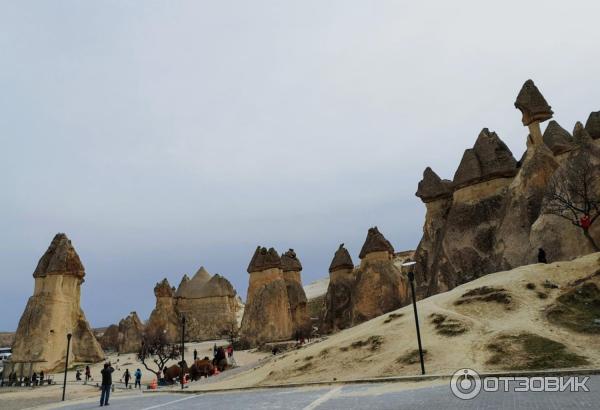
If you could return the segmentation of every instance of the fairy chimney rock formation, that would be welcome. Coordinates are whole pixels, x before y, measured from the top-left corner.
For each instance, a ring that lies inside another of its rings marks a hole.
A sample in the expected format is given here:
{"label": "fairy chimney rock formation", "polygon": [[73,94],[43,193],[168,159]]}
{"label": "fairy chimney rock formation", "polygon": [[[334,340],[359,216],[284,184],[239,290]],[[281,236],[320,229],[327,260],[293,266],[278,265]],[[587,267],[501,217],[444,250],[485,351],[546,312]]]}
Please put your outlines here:
{"label": "fairy chimney rock formation", "polygon": [[514,104],[516,108],[520,110],[522,114],[522,122],[525,127],[535,122],[542,122],[552,118],[553,114],[551,108],[539,90],[531,79],[528,79],[523,85],[518,95]]}
{"label": "fairy chimney rock formation", "polygon": [[142,341],[144,330],[144,326],[135,311],[130,313],[127,317],[121,320],[118,325],[112,325],[108,327],[100,339],[100,343],[105,350],[111,350],[120,353],[131,353],[139,351]]}
{"label": "fairy chimney rock formation", "polygon": [[406,279],[398,268],[393,264],[394,248],[377,227],[369,228],[365,242],[359,254],[362,263],[356,271],[356,278],[352,290],[352,324],[357,324],[401,307],[407,298],[407,284]]}
{"label": "fairy chimney rock formation", "polygon": [[261,246],[257,247],[248,267],[248,272],[250,276],[246,303],[241,328],[242,338],[254,346],[265,342],[287,340],[292,336],[294,329],[286,283],[284,279],[280,256],[273,248],[267,249]]}
{"label": "fairy chimney rock formation", "polygon": [[574,142],[580,145],[590,144],[592,142],[592,138],[587,129],[583,126],[581,122],[577,121],[574,127],[573,134],[573,138]]}
{"label": "fairy chimney rock formation", "polygon": [[41,258],[33,274],[35,281],[34,294],[29,299],[18,326],[13,347],[12,358],[13,362],[35,362],[32,370],[49,372],[63,366],[66,354],[66,333],[72,334],[69,362],[97,362],[105,358],[102,349],[91,329],[80,306],[80,286],[84,281],[85,269],[71,242],[63,232],[55,236],[47,250]]}
{"label": "fairy chimney rock formation", "polygon": [[596,140],[600,138],[600,110],[595,112],[591,112],[586,122],[585,127],[586,130],[592,138]]}
{"label": "fairy chimney rock formation", "polygon": [[419,182],[417,191],[415,195],[420,198],[424,202],[431,202],[439,199],[451,197],[453,189],[451,180],[443,180],[428,166],[423,173],[423,179]]}
{"label": "fairy chimney rock formation", "polygon": [[360,260],[369,259],[378,259],[391,260],[394,253],[394,249],[390,242],[380,233],[377,227],[373,227],[368,230],[367,237],[361,249],[359,256]]}
{"label": "fairy chimney rock formation", "polygon": [[212,275],[202,266],[190,280],[183,280],[175,295],[177,314],[186,316],[186,338],[191,341],[212,340],[222,337],[230,331],[232,326],[237,327],[236,315],[239,309],[236,291],[226,278],[218,274]]}
{"label": "fairy chimney rock formation", "polygon": [[180,319],[175,307],[175,302],[174,298],[175,290],[171,286],[166,278],[156,284],[154,289],[154,293],[156,297],[156,305],[149,318],[146,328],[146,333],[151,334],[164,333],[168,341],[173,342],[180,338]]}
{"label": "fairy chimney rock formation", "polygon": [[307,298],[301,280],[301,274],[302,266],[294,250],[290,249],[281,255],[281,263],[284,280],[285,280],[293,326],[293,331],[295,335],[307,337],[310,335],[311,326],[310,317],[307,308]]}
{"label": "fairy chimney rock formation", "polygon": [[559,155],[566,152],[570,151],[574,148],[573,143],[573,139],[571,135],[555,121],[553,120],[548,123],[548,125],[543,134],[543,141],[553,153],[555,155]]}
{"label": "fairy chimney rock formation", "polygon": [[349,253],[342,242],[336,251],[329,267],[330,279],[325,297],[325,309],[322,320],[321,328],[324,333],[329,333],[352,326],[352,299],[351,295],[355,280],[355,276],[353,271],[354,265]]}

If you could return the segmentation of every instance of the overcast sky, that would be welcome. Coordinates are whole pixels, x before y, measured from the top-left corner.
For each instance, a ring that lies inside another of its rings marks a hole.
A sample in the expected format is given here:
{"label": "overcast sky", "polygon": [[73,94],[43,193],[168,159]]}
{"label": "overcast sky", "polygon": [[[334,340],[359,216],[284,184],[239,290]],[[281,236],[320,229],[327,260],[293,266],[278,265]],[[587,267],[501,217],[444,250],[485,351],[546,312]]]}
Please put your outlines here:
{"label": "overcast sky", "polygon": [[33,288],[32,272],[56,232],[67,232],[87,269],[81,304],[92,326],[109,325],[135,310],[146,320],[154,305],[153,286],[165,276],[176,286],[184,273],[192,274],[202,265],[229,278],[244,298],[248,282],[247,265],[257,244],[284,250],[294,248],[303,262],[305,283],[325,276],[334,250],[345,241],[355,261],[369,226],[377,225],[398,250],[415,249],[421,236],[425,207],[413,194],[427,164],[442,176],[451,179],[465,149],[471,146],[483,126],[497,132],[518,159],[524,151],[526,131],[513,104],[522,83],[532,77],[555,111],[555,119],[568,130],[600,107],[599,1],[436,1],[219,1],[2,1],[0,7],[0,306],[0,330],[14,330]]}

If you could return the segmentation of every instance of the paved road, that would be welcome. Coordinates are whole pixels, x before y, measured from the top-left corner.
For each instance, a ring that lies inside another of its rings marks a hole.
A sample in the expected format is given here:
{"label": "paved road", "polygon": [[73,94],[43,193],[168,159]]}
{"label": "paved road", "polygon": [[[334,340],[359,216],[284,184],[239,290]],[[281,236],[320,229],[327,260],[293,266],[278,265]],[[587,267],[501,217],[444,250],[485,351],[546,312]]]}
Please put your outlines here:
{"label": "paved road", "polygon": [[[481,392],[476,398],[467,401],[458,399],[452,395],[448,383],[427,387],[408,387],[400,383],[391,383],[332,386],[313,388],[296,388],[266,389],[224,393],[190,394],[186,395],[169,393],[142,394],[126,397],[118,396],[111,400],[110,409],[178,410],[183,409],[269,409],[302,410],[395,409],[563,409],[600,409],[600,376],[592,376],[587,384],[590,392],[533,392],[521,393],[512,391],[506,392]],[[73,404],[60,408],[73,410],[98,408],[98,401]]]}

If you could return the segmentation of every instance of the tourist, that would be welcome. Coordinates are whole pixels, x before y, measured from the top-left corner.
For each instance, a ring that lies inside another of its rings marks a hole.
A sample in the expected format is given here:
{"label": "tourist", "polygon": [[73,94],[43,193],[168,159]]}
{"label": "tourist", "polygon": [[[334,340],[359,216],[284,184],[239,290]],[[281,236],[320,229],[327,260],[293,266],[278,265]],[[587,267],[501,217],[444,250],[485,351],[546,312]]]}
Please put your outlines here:
{"label": "tourist", "polygon": [[539,248],[538,251],[538,263],[542,263],[546,264],[548,263],[547,260],[545,251],[541,248]]}
{"label": "tourist", "polygon": [[198,353],[196,349],[194,349],[193,354],[194,361],[198,360],[197,359],[197,357]]}
{"label": "tourist", "polygon": [[112,373],[114,372],[114,368],[108,363],[104,363],[104,367],[101,371],[102,379],[100,406],[109,405],[109,399],[110,391],[112,383]]}
{"label": "tourist", "polygon": [[229,345],[227,349],[227,353],[228,357],[233,357],[233,353],[234,349],[233,350],[233,345]]}
{"label": "tourist", "polygon": [[40,385],[43,385],[44,381],[44,377],[45,377],[43,369],[40,373]]}
{"label": "tourist", "polygon": [[213,357],[216,357],[217,353],[217,346],[215,342],[213,349]]}
{"label": "tourist", "polygon": [[31,382],[32,386],[37,386],[38,380],[38,376],[36,372],[34,372],[31,378]]}
{"label": "tourist", "polygon": [[123,376],[125,383],[125,387],[127,390],[129,382],[129,381],[131,377],[130,373],[128,369],[127,368]]}
{"label": "tourist", "polygon": [[81,381],[81,371],[78,369],[76,372],[76,381]]}
{"label": "tourist", "polygon": [[134,375],[135,377],[135,386],[133,387],[138,388],[139,385],[140,390],[141,388],[141,380],[142,374],[140,369],[138,368],[135,373]]}
{"label": "tourist", "polygon": [[91,371],[89,365],[86,365],[85,372],[85,378],[86,384],[91,378]]}

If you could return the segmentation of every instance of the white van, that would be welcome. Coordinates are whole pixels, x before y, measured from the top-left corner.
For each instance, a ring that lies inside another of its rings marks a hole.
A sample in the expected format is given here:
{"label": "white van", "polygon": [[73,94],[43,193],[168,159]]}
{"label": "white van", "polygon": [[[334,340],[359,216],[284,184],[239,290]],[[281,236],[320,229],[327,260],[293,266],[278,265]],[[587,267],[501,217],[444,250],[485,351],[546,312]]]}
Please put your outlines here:
{"label": "white van", "polygon": [[11,357],[12,353],[12,349],[9,347],[4,347],[0,348],[0,361],[7,360]]}

